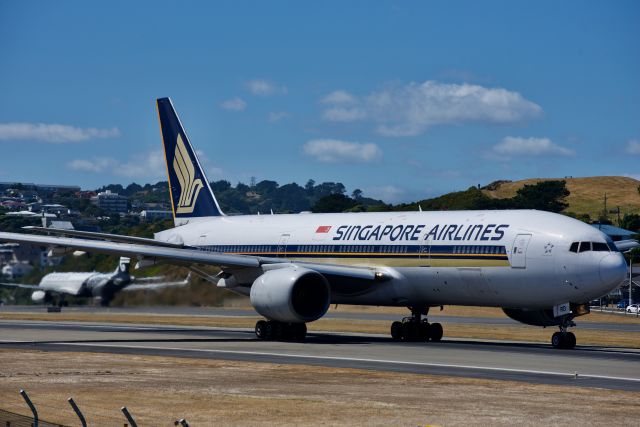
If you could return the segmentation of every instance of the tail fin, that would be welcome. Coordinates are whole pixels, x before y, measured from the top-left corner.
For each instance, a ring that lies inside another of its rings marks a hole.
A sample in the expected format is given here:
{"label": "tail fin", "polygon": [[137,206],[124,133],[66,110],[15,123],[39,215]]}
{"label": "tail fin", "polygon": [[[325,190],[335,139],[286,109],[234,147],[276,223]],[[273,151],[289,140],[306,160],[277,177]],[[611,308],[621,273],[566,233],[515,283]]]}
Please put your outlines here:
{"label": "tail fin", "polygon": [[117,268],[116,269],[115,274],[129,274],[130,266],[130,258],[128,257],[120,257],[119,263]]}
{"label": "tail fin", "polygon": [[157,102],[157,106],[163,142],[174,221],[176,225],[180,225],[190,218],[199,217],[222,216],[223,214],[211,189],[208,181],[169,98],[159,98]]}

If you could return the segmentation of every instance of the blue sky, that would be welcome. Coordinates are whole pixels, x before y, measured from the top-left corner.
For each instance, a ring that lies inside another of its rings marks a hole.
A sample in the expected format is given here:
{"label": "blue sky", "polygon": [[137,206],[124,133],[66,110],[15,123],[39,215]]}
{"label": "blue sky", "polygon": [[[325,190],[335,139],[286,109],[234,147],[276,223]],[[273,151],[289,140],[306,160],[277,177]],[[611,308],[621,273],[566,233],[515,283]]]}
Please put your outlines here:
{"label": "blue sky", "polygon": [[76,184],[88,190],[108,183],[155,182],[165,177],[154,99],[170,95],[195,148],[201,153],[209,179],[249,182],[250,177],[303,184],[308,180],[344,182],[349,191],[360,187],[367,195],[393,202],[416,200],[501,179],[606,175],[640,176],[640,25],[640,3],[635,1],[437,2],[386,1],[288,2],[96,2],[0,1],[0,181]]}

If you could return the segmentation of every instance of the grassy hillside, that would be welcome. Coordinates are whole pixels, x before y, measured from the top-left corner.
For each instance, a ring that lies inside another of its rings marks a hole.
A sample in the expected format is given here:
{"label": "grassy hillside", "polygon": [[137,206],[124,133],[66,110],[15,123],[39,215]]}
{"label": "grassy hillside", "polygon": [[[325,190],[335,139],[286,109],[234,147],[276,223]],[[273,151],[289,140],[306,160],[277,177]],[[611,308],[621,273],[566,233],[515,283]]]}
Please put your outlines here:
{"label": "grassy hillside", "polygon": [[[592,219],[597,219],[604,210],[604,195],[607,194],[607,208],[610,212],[615,210],[618,205],[621,210],[621,215],[632,213],[640,214],[640,194],[638,190],[640,181],[629,177],[611,176],[601,177],[567,178],[556,178],[566,181],[566,186],[570,193],[566,200],[569,206],[565,211],[580,214],[589,214]],[[527,184],[533,184],[543,181],[551,180],[554,178],[536,178],[498,184],[496,189],[484,189],[483,192],[490,197],[497,198],[506,198],[513,197],[520,188]],[[610,213],[609,217],[613,220],[616,218],[616,214]]]}

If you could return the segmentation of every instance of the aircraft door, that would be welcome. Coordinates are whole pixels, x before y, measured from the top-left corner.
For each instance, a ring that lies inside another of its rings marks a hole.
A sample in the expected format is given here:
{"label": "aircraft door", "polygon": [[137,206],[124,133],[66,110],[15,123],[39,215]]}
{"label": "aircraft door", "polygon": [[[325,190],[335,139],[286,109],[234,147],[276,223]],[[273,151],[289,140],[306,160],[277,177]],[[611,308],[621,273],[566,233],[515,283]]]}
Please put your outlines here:
{"label": "aircraft door", "polygon": [[526,251],[531,238],[531,234],[518,234],[515,239],[513,243],[511,254],[511,268],[526,268]]}
{"label": "aircraft door", "polygon": [[277,250],[277,257],[286,257],[287,248],[287,244],[289,240],[290,236],[290,234],[286,233],[281,235],[278,243]]}
{"label": "aircraft door", "polygon": [[431,266],[431,260],[430,256],[431,246],[432,241],[430,237],[429,239],[420,241],[419,252],[420,266]]}

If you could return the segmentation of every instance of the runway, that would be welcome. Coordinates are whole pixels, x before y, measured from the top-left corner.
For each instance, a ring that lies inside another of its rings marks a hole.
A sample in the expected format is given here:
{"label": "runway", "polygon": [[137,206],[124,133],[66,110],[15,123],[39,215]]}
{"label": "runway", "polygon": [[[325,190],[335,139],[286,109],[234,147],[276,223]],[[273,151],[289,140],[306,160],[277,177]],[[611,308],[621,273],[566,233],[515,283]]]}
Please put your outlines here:
{"label": "runway", "polygon": [[305,342],[278,342],[258,341],[251,329],[166,326],[81,322],[53,322],[0,320],[0,349],[13,348],[47,351],[97,352],[123,354],[154,355],[289,364],[302,364],[438,375],[521,381],[536,383],[640,391],[640,350],[581,346],[575,350],[556,350],[544,344],[445,339],[439,343],[411,343],[395,342],[386,336],[366,334],[326,332],[309,334]]}
{"label": "runway", "polygon": [[[236,317],[256,317],[260,316],[252,309],[234,308],[200,307],[171,306],[151,307],[108,307],[86,306],[63,307],[63,313],[98,313],[121,314],[173,315],[188,316],[213,316]],[[506,316],[498,318],[492,317],[454,316],[441,314],[438,310],[433,310],[429,317],[435,321],[445,324],[470,324],[523,326],[522,324]],[[329,311],[323,318],[336,319],[347,319],[393,321],[401,319],[403,315],[391,313]],[[625,332],[640,332],[640,317],[636,324],[594,322],[586,322],[576,319],[579,329],[620,331]],[[0,312],[24,312],[43,313],[47,311],[42,305],[33,305],[29,306],[0,306]],[[404,315],[409,315],[409,311]]]}

